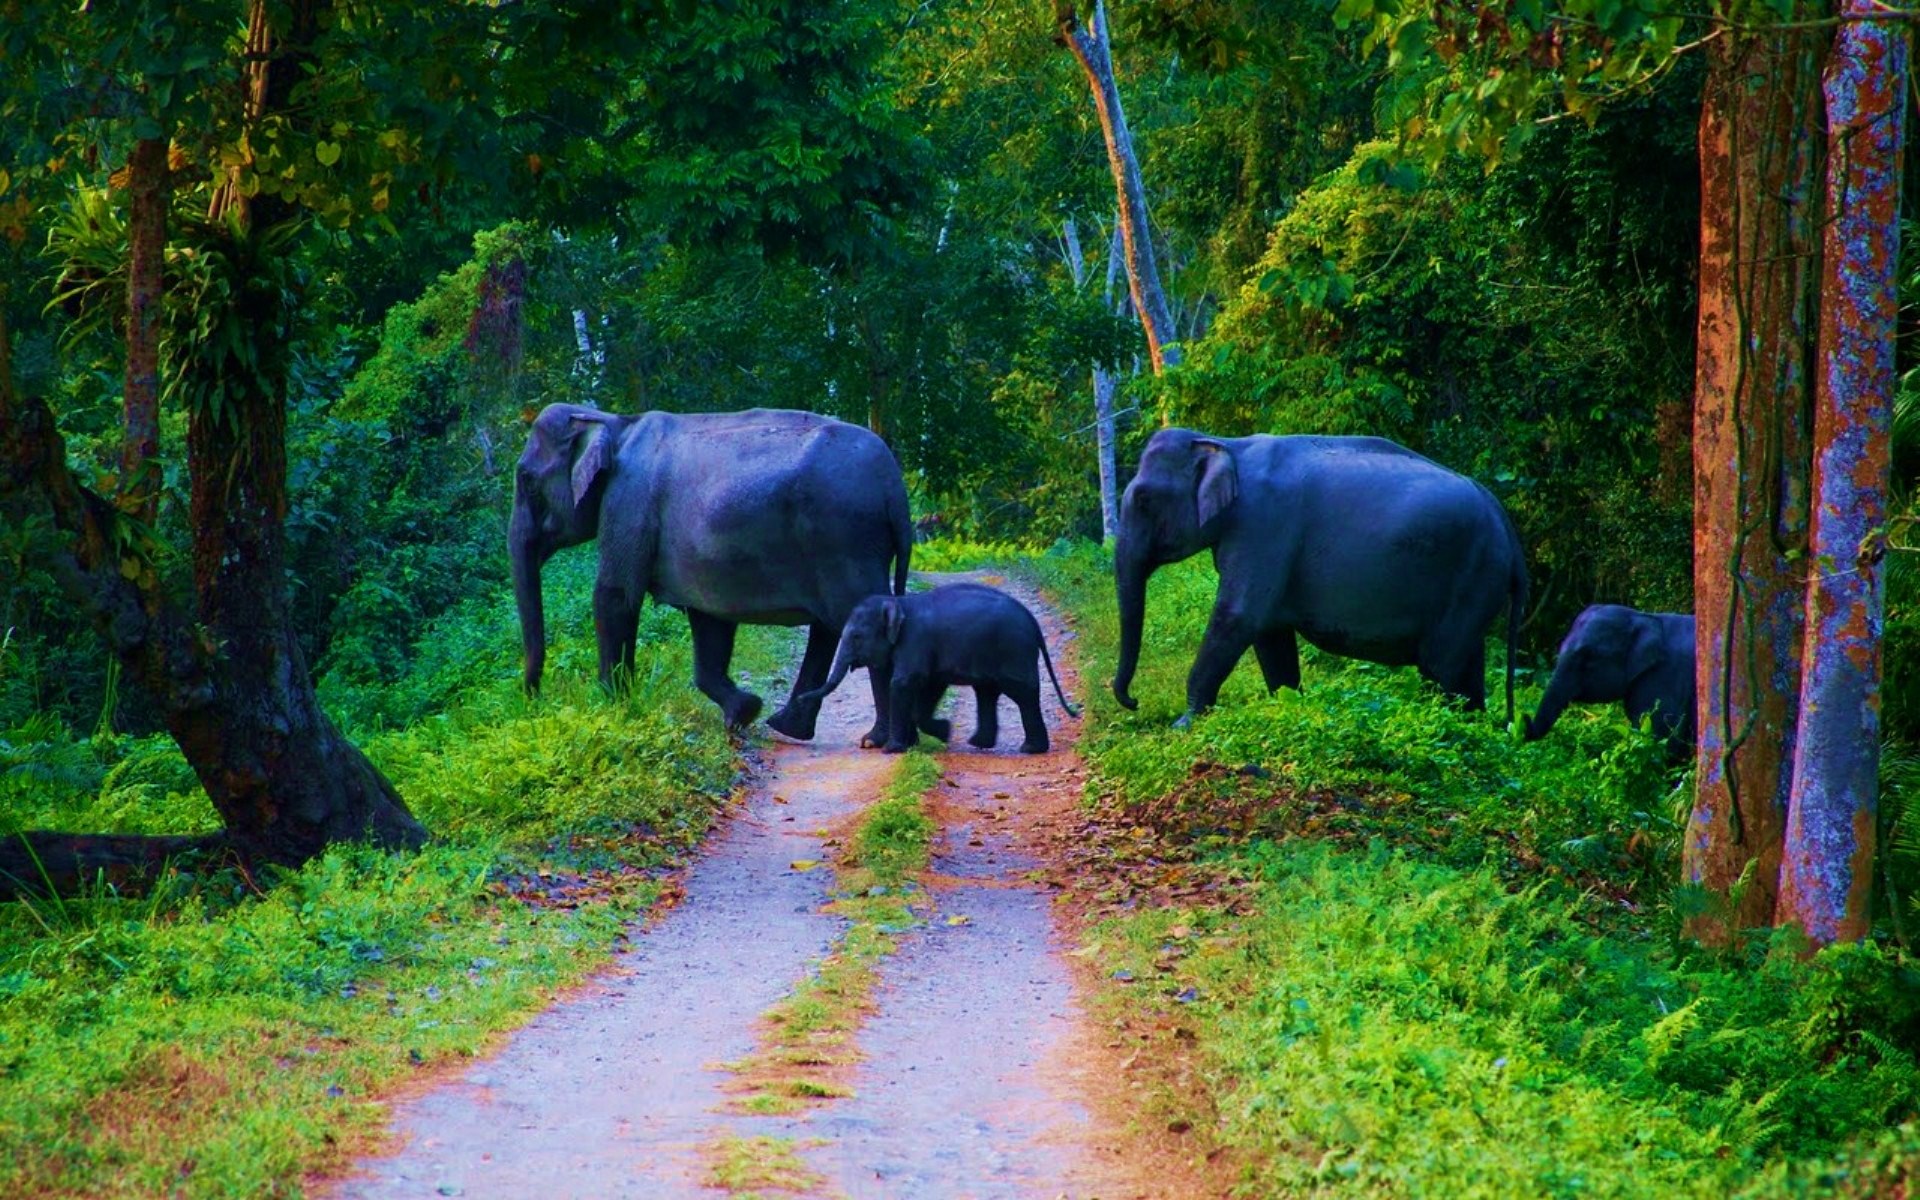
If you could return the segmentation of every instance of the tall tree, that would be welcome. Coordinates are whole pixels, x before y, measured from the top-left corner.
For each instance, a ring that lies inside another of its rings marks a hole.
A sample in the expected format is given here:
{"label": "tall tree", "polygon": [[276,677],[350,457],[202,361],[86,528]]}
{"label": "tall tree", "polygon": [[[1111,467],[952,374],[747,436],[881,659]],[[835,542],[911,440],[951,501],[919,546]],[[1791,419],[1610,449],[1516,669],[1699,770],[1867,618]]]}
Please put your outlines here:
{"label": "tall tree", "polygon": [[1104,0],[1096,0],[1089,21],[1081,23],[1073,0],[1055,0],[1054,15],[1059,37],[1078,60],[1089,84],[1100,121],[1118,201],[1118,216],[1131,295],[1147,341],[1150,359],[1155,375],[1180,361],[1177,335],[1158,270],[1148,204],[1138,159],[1115,78]]}

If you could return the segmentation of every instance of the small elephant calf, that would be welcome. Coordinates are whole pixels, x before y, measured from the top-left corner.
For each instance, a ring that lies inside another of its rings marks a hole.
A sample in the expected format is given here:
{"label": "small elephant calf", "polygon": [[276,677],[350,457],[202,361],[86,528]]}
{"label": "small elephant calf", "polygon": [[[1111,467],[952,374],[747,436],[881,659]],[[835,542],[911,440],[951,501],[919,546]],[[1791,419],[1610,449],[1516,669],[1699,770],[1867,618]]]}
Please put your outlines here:
{"label": "small elephant calf", "polygon": [[850,669],[859,665],[887,684],[888,737],[882,749],[892,754],[910,748],[922,731],[944,742],[951,736],[951,723],[932,714],[950,686],[972,686],[978,700],[978,723],[969,743],[987,749],[997,743],[997,702],[1002,693],[1012,698],[1020,710],[1025,734],[1022,752],[1045,753],[1051,744],[1040,706],[1039,662],[1045,662],[1057,696],[1070,715],[1080,715],[1064,696],[1036,619],[1022,603],[995,588],[959,582],[922,593],[870,596],[854,609],[845,626],[825,684],[805,697],[807,704],[817,703],[839,686]]}
{"label": "small elephant calf", "polygon": [[1526,740],[1544,738],[1568,703],[1623,701],[1628,720],[1636,724],[1650,713],[1652,732],[1666,739],[1670,756],[1678,761],[1692,750],[1696,736],[1695,621],[1692,615],[1643,612],[1620,605],[1590,605],[1579,614],[1559,649],[1556,665],[1538,712],[1526,723]]}

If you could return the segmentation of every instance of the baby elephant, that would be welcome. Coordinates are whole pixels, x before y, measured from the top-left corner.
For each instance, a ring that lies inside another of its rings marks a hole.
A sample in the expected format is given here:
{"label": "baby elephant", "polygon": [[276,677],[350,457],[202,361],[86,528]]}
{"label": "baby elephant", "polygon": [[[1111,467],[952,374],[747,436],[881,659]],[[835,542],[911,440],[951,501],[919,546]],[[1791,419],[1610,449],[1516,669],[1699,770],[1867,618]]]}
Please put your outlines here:
{"label": "baby elephant", "polygon": [[1559,649],[1558,659],[1539,711],[1527,722],[1525,738],[1531,742],[1545,736],[1569,702],[1608,702],[1622,699],[1629,720],[1636,724],[1651,712],[1651,730],[1667,740],[1669,753],[1678,760],[1691,751],[1696,737],[1695,684],[1695,619],[1690,615],[1642,612],[1620,605],[1592,605],[1581,611]]}
{"label": "baby elephant", "polygon": [[944,742],[951,736],[951,722],[932,715],[949,686],[972,686],[978,701],[978,723],[969,743],[987,749],[997,743],[997,702],[1003,692],[1017,703],[1024,727],[1023,753],[1044,753],[1051,745],[1041,709],[1038,661],[1045,661],[1057,695],[1070,715],[1079,716],[1063,695],[1037,620],[1021,602],[989,586],[960,582],[901,596],[873,595],[855,607],[844,628],[827,680],[804,700],[814,704],[833,691],[853,667],[861,666],[888,683],[888,739],[883,748],[891,754],[911,748],[921,730]]}

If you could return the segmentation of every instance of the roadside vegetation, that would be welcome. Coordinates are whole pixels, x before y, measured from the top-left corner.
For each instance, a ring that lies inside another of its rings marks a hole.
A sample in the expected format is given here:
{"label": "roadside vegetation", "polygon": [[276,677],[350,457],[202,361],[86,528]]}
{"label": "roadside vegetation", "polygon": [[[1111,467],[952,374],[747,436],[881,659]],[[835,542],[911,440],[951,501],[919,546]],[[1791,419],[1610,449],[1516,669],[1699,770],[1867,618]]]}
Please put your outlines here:
{"label": "roadside vegetation", "polygon": [[[0,904],[0,1196],[295,1195],[307,1173],[339,1167],[383,1137],[385,1090],[427,1067],[472,1055],[609,957],[629,919],[661,896],[660,870],[699,838],[733,787],[741,763],[704,698],[689,689],[685,621],[663,609],[647,620],[642,670],[625,697],[607,697],[591,679],[590,555],[555,561],[550,587],[559,671],[538,702],[521,695],[511,598],[494,594],[458,605],[424,631],[414,664],[380,698],[336,698],[374,760],[439,834],[416,856],[343,846],[297,870],[258,873],[180,862],[145,896],[123,897],[104,884],[81,897]],[[0,802],[25,827],[109,827],[161,832],[195,828],[206,799],[166,738],[74,738],[49,725],[34,744],[0,740]],[[766,629],[742,638],[746,671],[783,670],[791,636]]]}
{"label": "roadside vegetation", "polygon": [[[1626,727],[1615,705],[1578,709],[1545,741],[1524,745],[1491,713],[1461,712],[1408,672],[1304,653],[1304,691],[1267,697],[1250,661],[1190,732],[1170,729],[1214,591],[1212,570],[1198,559],[1160,572],[1151,588],[1135,714],[1105,693],[1117,645],[1113,587],[1102,550],[1079,544],[1030,559],[1032,574],[1075,615],[1092,719],[1082,742],[1092,799],[1154,830],[1168,852],[1245,883],[1232,906],[1161,907],[1114,916],[1090,933],[1118,1005],[1172,1016],[1193,1033],[1219,1117],[1217,1139],[1245,1157],[1244,1195],[1346,1194],[1628,1196],[1900,1193],[1915,1135],[1906,1122],[1920,1105],[1920,966],[1891,938],[1830,947],[1806,961],[1786,935],[1756,938],[1742,953],[1708,951],[1679,936],[1683,916],[1707,899],[1675,884],[1683,780],[1668,776],[1653,737]],[[1522,687],[1522,712],[1539,690]]]}

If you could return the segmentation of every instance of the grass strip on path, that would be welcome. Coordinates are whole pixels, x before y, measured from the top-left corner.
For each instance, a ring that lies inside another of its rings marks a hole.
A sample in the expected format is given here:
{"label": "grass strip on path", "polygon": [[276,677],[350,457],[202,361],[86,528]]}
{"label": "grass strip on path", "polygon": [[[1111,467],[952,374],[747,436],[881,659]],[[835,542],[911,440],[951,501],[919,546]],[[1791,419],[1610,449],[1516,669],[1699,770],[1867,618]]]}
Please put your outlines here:
{"label": "grass strip on path", "polygon": [[802,1195],[816,1190],[825,1180],[806,1166],[797,1152],[805,1144],[793,1139],[768,1136],[745,1137],[726,1135],[707,1147],[711,1163],[707,1183],[709,1187],[726,1192],[731,1200],[767,1200],[775,1196]]}
{"label": "grass strip on path", "polygon": [[924,807],[924,796],[940,780],[941,768],[932,754],[917,750],[906,753],[878,799],[861,812],[837,864],[832,900],[827,909],[850,923],[812,973],[764,1015],[760,1044],[750,1055],[729,1065],[739,1076],[735,1111],[758,1114],[792,1113],[814,1102],[849,1094],[840,1079],[859,1056],[851,1038],[870,1008],[879,962],[898,948],[900,936],[919,922],[913,906],[926,900],[915,879],[928,865],[935,825]]}

